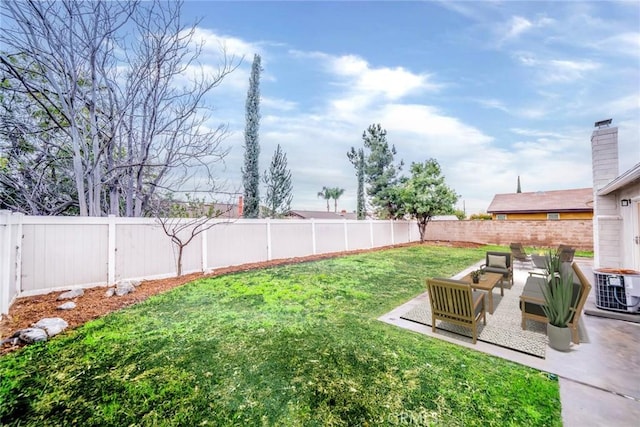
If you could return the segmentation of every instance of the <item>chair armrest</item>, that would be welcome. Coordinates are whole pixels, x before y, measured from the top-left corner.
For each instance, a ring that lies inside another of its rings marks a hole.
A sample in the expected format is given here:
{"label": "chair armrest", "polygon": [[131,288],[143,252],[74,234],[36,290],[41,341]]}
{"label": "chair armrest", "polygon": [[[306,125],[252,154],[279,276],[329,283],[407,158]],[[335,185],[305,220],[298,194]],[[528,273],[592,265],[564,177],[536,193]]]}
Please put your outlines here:
{"label": "chair armrest", "polygon": [[481,294],[481,298],[476,299],[473,305],[474,305],[474,311],[476,310],[479,305],[485,306],[484,305],[485,295],[483,294]]}
{"label": "chair armrest", "polygon": [[520,301],[525,302],[533,303],[539,305],[544,305],[545,302],[544,299],[532,296],[526,295],[521,295],[520,297]]}

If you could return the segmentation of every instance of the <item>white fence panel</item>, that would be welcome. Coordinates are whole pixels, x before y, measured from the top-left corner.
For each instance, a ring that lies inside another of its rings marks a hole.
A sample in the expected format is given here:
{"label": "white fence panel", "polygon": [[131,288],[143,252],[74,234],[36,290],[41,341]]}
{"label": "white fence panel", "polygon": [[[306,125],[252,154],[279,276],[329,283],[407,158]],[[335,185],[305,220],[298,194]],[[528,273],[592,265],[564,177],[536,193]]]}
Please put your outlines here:
{"label": "white fence panel", "polygon": [[268,259],[268,247],[266,221],[257,220],[253,221],[245,220],[240,220],[236,222],[221,222],[207,231],[206,244],[206,269],[212,269],[264,261]]}
{"label": "white fence panel", "polygon": [[347,234],[348,242],[348,250],[355,250],[368,249],[372,247],[371,230],[371,226],[370,221],[346,221],[346,225],[348,230]]}
{"label": "white fence panel", "polygon": [[373,241],[373,247],[379,247],[391,245],[393,244],[392,239],[392,233],[393,221],[376,221],[371,223],[371,233]]}
{"label": "white fence panel", "polygon": [[316,253],[319,254],[337,252],[341,252],[346,250],[344,223],[343,221],[320,222],[316,220],[314,221],[315,231]]}
{"label": "white fence panel", "polygon": [[[407,243],[413,241],[419,240],[419,233],[417,229],[416,221],[393,221],[394,244],[398,244]],[[416,231],[417,237],[412,237],[412,231]]]}
{"label": "white fence panel", "polygon": [[312,222],[307,220],[281,220],[275,221],[269,221],[271,241],[271,254],[270,259],[281,259],[313,255]]}
{"label": "white fence panel", "polygon": [[[108,285],[127,279],[151,279],[176,275],[178,250],[154,219],[139,218],[91,217],[30,217],[3,211],[0,216],[0,313],[7,313],[11,303],[18,297],[77,287]],[[324,220],[241,220],[230,222],[222,221],[203,233],[198,235],[183,249],[183,273],[188,273],[270,260],[363,249],[418,240],[412,236],[412,222]]]}
{"label": "white fence panel", "polygon": [[29,294],[37,293],[41,291],[73,286],[94,286],[107,284],[108,236],[108,225],[91,223],[78,224],[66,223],[51,224],[41,223],[30,224],[25,221],[23,228],[21,286],[22,292]]}
{"label": "white fence panel", "polygon": [[126,279],[175,275],[177,270],[176,257],[174,253],[174,246],[159,224],[146,220],[146,222],[118,224],[116,228],[116,274],[115,281]]}

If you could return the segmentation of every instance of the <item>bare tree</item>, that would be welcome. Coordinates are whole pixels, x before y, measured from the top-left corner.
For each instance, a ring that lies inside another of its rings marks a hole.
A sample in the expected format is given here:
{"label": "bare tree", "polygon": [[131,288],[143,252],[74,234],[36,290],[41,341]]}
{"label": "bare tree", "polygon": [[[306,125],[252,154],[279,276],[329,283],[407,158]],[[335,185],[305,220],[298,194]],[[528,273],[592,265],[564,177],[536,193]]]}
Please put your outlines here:
{"label": "bare tree", "polygon": [[176,201],[171,194],[165,198],[155,198],[150,205],[156,220],[162,227],[164,232],[171,240],[177,250],[176,268],[178,277],[183,275],[183,267],[182,263],[184,248],[190,244],[195,237],[217,225],[230,223],[233,219],[232,211],[238,208],[230,203],[206,203],[204,198],[200,199],[186,194],[186,201]]}
{"label": "bare tree", "polygon": [[[202,46],[194,40],[196,25],[186,26],[181,23],[180,14],[182,2],[111,2],[105,1],[81,2],[65,0],[61,1],[2,2],[0,9],[3,20],[9,21],[0,36],[0,42],[7,51],[0,52],[0,70],[15,91],[21,91],[35,104],[62,136],[55,142],[58,146],[67,144],[79,215],[97,216],[108,214],[138,216],[147,215],[150,201],[157,190],[178,191],[197,169],[209,183],[213,182],[212,166],[228,153],[221,145],[228,129],[223,125],[210,129],[206,125],[210,113],[203,98],[239,65],[222,50],[219,68],[212,74],[205,74],[197,62]],[[52,141],[39,140],[38,151],[46,153]],[[190,83],[185,85],[184,76],[190,76]]]}

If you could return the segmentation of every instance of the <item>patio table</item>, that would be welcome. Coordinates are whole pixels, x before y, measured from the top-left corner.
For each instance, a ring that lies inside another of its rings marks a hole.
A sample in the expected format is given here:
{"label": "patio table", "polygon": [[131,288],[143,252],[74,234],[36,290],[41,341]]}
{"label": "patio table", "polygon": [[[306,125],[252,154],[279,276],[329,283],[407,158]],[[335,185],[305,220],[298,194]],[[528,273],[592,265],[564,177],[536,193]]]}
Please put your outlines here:
{"label": "patio table", "polygon": [[488,299],[489,311],[492,315],[494,311],[493,302],[493,290],[495,286],[499,283],[500,284],[501,296],[504,296],[504,291],[502,279],[503,275],[499,273],[486,272],[480,276],[479,283],[473,283],[470,273],[466,275],[460,280],[469,283],[471,287],[474,291],[477,290],[488,291]]}

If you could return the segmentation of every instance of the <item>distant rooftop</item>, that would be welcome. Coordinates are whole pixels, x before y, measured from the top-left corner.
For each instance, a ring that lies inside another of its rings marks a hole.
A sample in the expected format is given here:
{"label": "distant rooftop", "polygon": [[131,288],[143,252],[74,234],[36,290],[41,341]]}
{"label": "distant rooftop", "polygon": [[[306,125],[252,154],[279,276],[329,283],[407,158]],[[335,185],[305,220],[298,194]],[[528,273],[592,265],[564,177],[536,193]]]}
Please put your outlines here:
{"label": "distant rooftop", "polygon": [[549,212],[576,212],[593,211],[593,188],[546,191],[501,194],[496,194],[487,211],[494,214],[519,212],[520,213]]}

